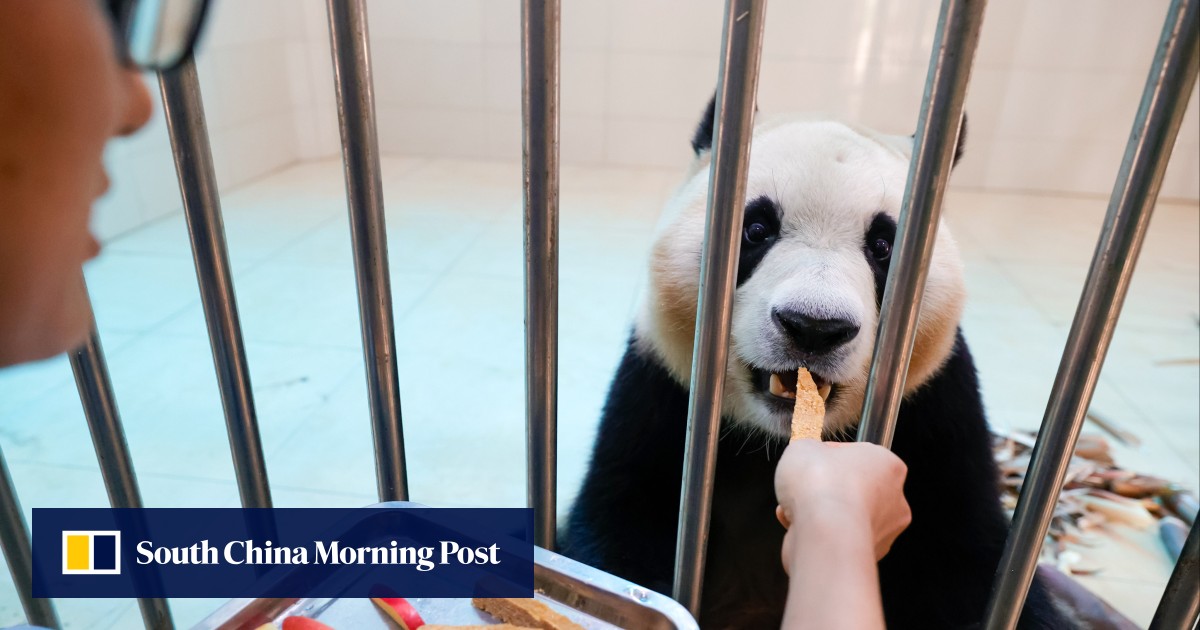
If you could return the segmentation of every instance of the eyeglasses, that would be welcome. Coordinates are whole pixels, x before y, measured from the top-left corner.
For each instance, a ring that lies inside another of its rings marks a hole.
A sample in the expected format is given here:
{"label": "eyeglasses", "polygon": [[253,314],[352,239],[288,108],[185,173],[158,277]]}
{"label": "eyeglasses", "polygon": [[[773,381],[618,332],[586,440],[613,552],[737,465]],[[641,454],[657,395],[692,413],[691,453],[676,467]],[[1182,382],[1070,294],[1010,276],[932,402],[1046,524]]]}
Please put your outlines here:
{"label": "eyeglasses", "polygon": [[106,4],[114,23],[119,51],[128,64],[144,70],[167,71],[175,68],[191,55],[206,16],[209,0],[107,0]]}

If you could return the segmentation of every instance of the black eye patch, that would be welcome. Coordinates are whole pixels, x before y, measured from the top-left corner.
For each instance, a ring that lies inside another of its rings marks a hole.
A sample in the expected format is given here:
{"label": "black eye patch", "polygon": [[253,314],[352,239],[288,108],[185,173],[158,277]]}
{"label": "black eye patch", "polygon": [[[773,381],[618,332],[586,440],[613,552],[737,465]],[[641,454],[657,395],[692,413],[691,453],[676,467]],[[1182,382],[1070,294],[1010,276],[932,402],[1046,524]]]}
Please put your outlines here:
{"label": "black eye patch", "polygon": [[750,201],[745,210],[742,231],[742,237],[737,282],[739,286],[752,275],[755,269],[778,239],[781,223],[779,207],[769,197],[763,196]]}
{"label": "black eye patch", "polygon": [[895,221],[889,216],[883,213],[877,213],[874,217],[865,234],[863,246],[864,255],[874,274],[877,305],[881,305],[891,258],[891,251],[894,241],[897,227]]}

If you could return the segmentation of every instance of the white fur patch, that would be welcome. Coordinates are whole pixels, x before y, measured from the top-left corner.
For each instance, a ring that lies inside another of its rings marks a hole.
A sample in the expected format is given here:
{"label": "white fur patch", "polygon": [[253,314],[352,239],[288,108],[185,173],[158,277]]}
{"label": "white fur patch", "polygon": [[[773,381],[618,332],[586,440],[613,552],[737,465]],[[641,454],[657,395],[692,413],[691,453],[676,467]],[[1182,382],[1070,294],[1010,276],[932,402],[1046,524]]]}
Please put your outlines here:
{"label": "white fur patch", "polygon": [[[873,271],[863,252],[865,234],[878,212],[898,218],[910,158],[911,138],[885,135],[836,121],[793,118],[764,122],[756,127],[751,153],[745,202],[766,196],[781,209],[781,228],[778,240],[735,294],[730,353],[723,412],[738,423],[782,436],[788,434],[788,415],[767,404],[752,384],[749,365],[775,372],[796,368],[794,353],[788,353],[788,340],[772,317],[772,309],[799,309],[815,316],[845,319],[860,325],[858,336],[833,352],[812,360],[809,367],[836,385],[837,393],[827,409],[826,431],[836,431],[857,424],[878,321]],[[680,384],[687,386],[690,372],[709,171],[707,153],[695,162],[687,180],[670,201],[653,249],[649,288],[635,326],[638,342],[659,356]],[[949,356],[965,296],[958,249],[945,225],[940,224],[929,272],[906,389],[909,393],[930,378]]]}

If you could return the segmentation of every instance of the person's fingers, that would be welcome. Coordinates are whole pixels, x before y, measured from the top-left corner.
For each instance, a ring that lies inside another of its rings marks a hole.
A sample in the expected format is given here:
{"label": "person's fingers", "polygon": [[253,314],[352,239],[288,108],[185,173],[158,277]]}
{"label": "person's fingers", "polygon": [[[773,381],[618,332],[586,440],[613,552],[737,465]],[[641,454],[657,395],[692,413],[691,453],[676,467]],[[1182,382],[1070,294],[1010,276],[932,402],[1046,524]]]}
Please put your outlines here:
{"label": "person's fingers", "polygon": [[775,513],[776,517],[779,522],[785,529],[790,527],[790,519],[787,514],[786,511],[782,505],[777,505]]}
{"label": "person's fingers", "polygon": [[899,498],[897,504],[878,536],[876,548],[876,559],[880,560],[888,553],[895,542],[911,523],[911,509],[906,500],[898,493]]}
{"label": "person's fingers", "polygon": [[800,453],[819,450],[835,443],[831,442],[822,442],[817,440],[805,439],[799,439],[789,443],[784,452],[785,456],[789,452],[796,453]]}
{"label": "person's fingers", "polygon": [[790,560],[792,555],[791,550],[791,541],[792,537],[790,534],[786,534],[784,538],[783,544],[781,547],[781,562],[786,575],[790,575],[790,567],[791,563]]}
{"label": "person's fingers", "polygon": [[882,560],[890,551],[896,540],[898,539],[899,535],[903,533],[903,529],[901,529],[892,534],[883,537],[878,540],[875,549],[877,561]]}
{"label": "person's fingers", "polygon": [[866,520],[872,529],[874,548],[877,559],[889,552],[897,538],[911,522],[911,512],[902,492],[907,472],[906,464],[891,451],[878,445],[863,443],[822,443],[810,440],[800,440],[789,444],[779,462],[774,480],[778,504],[775,515],[782,525],[790,528],[796,510],[837,509],[851,518]]}

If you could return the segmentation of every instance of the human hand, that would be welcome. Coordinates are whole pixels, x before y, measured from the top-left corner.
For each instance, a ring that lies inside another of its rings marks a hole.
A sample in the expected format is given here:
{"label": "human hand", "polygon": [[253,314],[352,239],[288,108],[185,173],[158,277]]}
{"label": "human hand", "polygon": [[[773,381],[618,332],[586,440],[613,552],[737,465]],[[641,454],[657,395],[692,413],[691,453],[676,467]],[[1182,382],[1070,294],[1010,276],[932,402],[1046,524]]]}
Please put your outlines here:
{"label": "human hand", "polygon": [[811,440],[797,440],[787,447],[776,469],[775,486],[778,502],[777,517],[787,529],[782,552],[785,570],[789,570],[794,547],[800,539],[819,539],[823,536],[862,536],[872,548],[877,561],[886,554],[897,537],[911,522],[911,513],[902,490],[908,467],[888,449],[869,443],[824,443]]}

